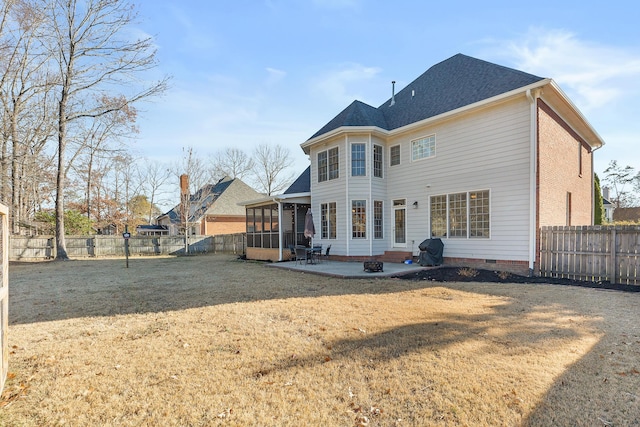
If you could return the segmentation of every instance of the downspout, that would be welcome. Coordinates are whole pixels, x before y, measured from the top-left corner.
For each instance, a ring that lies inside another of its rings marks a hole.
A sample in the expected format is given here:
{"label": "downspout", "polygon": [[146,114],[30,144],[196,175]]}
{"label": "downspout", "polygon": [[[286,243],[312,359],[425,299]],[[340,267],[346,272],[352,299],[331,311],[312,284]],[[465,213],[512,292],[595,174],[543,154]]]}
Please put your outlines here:
{"label": "downspout", "polygon": [[537,166],[538,142],[537,100],[539,93],[537,89],[533,94],[531,89],[527,89],[526,96],[530,103],[530,209],[529,216],[530,220],[529,239],[529,276],[533,276],[535,269],[536,250],[537,242],[537,201],[538,197],[537,186]]}
{"label": "downspout", "polygon": [[346,237],[346,255],[350,257],[350,246],[352,231],[352,219],[350,199],[349,184],[350,169],[349,166],[351,161],[350,156],[351,151],[349,146],[349,142],[348,135],[345,135],[345,199],[345,210],[347,215],[345,223],[347,224]]}
{"label": "downspout", "polygon": [[373,255],[373,197],[372,187],[373,167],[373,145],[372,141],[371,134],[369,134],[366,160],[368,164],[369,162],[367,169],[369,177],[369,198],[367,212],[368,212],[367,219],[367,230],[369,241],[369,256]]}

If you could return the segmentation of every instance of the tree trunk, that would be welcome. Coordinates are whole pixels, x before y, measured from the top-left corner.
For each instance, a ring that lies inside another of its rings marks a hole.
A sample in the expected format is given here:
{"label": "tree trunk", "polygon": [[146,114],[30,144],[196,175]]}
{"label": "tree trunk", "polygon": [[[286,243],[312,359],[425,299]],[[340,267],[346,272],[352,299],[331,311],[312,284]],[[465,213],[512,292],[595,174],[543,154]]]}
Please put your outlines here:
{"label": "tree trunk", "polygon": [[65,168],[64,157],[66,145],[66,112],[67,92],[66,81],[62,89],[61,98],[59,104],[58,131],[58,157],[56,187],[55,214],[56,220],[55,228],[56,246],[56,260],[68,260],[69,258],[66,249],[65,233],[64,214],[64,199],[65,177]]}

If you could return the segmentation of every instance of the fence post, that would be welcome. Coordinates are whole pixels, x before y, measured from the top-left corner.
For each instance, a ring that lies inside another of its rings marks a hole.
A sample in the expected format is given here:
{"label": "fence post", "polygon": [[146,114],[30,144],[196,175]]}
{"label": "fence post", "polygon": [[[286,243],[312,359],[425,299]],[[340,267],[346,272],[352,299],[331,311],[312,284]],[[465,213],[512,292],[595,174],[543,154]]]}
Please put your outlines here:
{"label": "fence post", "polygon": [[616,257],[617,251],[616,239],[617,239],[616,227],[615,226],[611,228],[610,239],[610,275],[609,279],[611,283],[617,283],[618,272],[617,261]]}

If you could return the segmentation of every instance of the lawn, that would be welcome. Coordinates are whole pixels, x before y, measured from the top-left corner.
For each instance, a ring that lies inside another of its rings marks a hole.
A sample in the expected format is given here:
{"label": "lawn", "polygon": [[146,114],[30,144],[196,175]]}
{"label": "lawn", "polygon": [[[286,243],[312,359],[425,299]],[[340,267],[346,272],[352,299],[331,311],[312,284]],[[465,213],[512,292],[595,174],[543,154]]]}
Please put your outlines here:
{"label": "lawn", "polygon": [[240,261],[230,256],[210,255],[196,257],[132,259],[127,270],[123,260],[94,260],[10,265],[10,374],[0,402],[0,425],[13,426],[303,426],[551,426],[640,426],[640,294],[543,284],[447,283],[393,279],[337,279],[266,267],[262,263]]}

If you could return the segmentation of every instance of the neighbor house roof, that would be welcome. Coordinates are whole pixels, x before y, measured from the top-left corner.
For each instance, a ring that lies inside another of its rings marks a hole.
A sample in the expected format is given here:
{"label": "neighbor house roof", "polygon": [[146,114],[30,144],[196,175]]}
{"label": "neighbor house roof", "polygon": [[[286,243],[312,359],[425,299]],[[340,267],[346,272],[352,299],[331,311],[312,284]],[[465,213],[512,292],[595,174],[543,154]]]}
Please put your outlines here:
{"label": "neighbor house roof", "polygon": [[354,126],[375,127],[389,131],[462,107],[545,80],[544,78],[461,54],[458,54],[433,66],[377,108],[359,101],[355,101],[312,136],[311,139],[344,126]]}
{"label": "neighbor house roof", "polygon": [[[227,176],[223,178],[215,184],[208,184],[202,187],[190,196],[189,222],[193,222],[198,220],[205,214],[222,216],[227,215],[244,215],[244,209],[239,207],[238,203],[242,201],[257,197],[259,193],[237,178],[233,179]],[[180,203],[172,209],[159,217],[168,216],[172,223],[180,223]]]}

